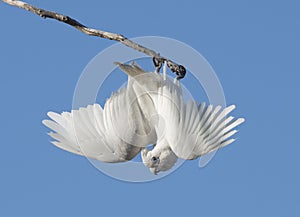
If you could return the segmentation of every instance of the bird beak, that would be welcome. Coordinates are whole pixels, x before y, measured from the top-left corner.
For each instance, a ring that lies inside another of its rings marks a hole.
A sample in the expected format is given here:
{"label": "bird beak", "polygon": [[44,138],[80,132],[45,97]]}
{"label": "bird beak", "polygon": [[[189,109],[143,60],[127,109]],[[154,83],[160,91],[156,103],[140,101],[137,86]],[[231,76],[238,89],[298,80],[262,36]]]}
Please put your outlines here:
{"label": "bird beak", "polygon": [[159,174],[158,173],[157,169],[155,168],[150,168],[150,171],[155,175]]}

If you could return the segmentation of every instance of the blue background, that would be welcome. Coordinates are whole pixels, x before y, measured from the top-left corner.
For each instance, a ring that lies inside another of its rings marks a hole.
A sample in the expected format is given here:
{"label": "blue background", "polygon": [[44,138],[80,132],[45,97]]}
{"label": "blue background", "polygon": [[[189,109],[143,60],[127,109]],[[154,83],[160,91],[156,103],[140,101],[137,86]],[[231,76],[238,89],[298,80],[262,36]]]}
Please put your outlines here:
{"label": "blue background", "polygon": [[[137,184],[118,181],[106,176],[94,168],[87,159],[60,150],[51,145],[47,135],[48,129],[41,124],[48,110],[62,111],[71,109],[73,93],[77,80],[87,63],[99,52],[115,42],[87,36],[70,27],[52,20],[44,20],[23,10],[1,3],[0,14],[1,38],[0,43],[1,71],[0,88],[1,110],[0,205],[1,216],[180,216],[300,216],[299,198],[300,188],[299,156],[300,147],[299,138],[299,77],[300,24],[299,1],[257,1],[234,0],[222,1],[124,1],[37,1],[29,1],[35,5],[69,15],[92,27],[121,33],[129,37],[154,35],[174,38],[190,45],[204,55],[214,68],[223,86],[228,104],[237,104],[237,109],[233,115],[246,117],[247,121],[239,129],[238,140],[231,146],[219,151],[213,160],[204,168],[200,169],[197,161],[187,162],[172,174],[158,181]],[[189,76],[183,82],[189,84]]]}

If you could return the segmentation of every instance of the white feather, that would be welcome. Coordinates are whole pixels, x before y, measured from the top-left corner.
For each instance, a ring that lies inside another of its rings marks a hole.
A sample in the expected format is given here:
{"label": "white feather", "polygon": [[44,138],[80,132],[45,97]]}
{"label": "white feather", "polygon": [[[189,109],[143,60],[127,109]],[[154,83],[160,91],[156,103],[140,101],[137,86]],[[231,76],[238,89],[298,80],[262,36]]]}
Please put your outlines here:
{"label": "white feather", "polygon": [[[236,127],[244,122],[243,118],[235,119],[231,116],[227,117],[235,108],[234,104],[223,109],[219,106],[207,105],[203,101],[199,106],[195,100],[184,103],[180,84],[178,80],[173,83],[166,77],[166,64],[163,69],[163,75],[155,73],[147,73],[135,63],[129,65],[117,63],[120,68],[128,74],[128,82],[127,86],[112,94],[105,104],[103,109],[99,104],[92,105],[60,114],[49,112],[48,116],[53,120],[44,120],[43,124],[53,130],[49,134],[55,141],[51,142],[56,146],[70,152],[106,162],[121,162],[130,160],[142,150],[142,158],[145,165],[154,173],[170,169],[175,163],[178,157],[185,159],[194,159],[228,145],[236,140],[231,137],[237,133]],[[144,148],[149,144],[157,144],[151,151]],[[156,157],[159,161],[152,162],[151,157]]]}
{"label": "white feather", "polygon": [[[44,120],[43,123],[56,133],[50,133],[50,136],[56,140],[55,145],[65,150],[92,158],[107,162],[120,162],[132,159],[140,150],[141,142],[145,146],[155,139],[148,137],[143,137],[143,141],[139,141],[136,131],[140,127],[145,125],[144,120],[142,120],[142,111],[137,103],[129,104],[130,99],[127,96],[133,96],[134,92],[129,88],[124,88],[111,96],[107,101],[103,110],[99,104],[90,105],[85,108],[81,108],[78,110],[74,110],[70,113],[64,113],[60,115],[53,112],[49,112],[49,117],[53,120]],[[129,110],[135,107],[134,112]],[[136,120],[133,124],[131,120]]]}

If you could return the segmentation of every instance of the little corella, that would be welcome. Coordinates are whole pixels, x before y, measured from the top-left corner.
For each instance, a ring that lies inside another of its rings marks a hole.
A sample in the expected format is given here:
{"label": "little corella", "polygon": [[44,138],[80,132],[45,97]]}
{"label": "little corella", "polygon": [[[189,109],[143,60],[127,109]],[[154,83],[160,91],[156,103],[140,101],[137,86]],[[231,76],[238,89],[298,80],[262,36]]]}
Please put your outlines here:
{"label": "little corella", "polygon": [[[238,131],[233,128],[244,122],[243,118],[236,119],[227,115],[236,107],[232,105],[224,108],[203,103],[199,104],[191,100],[184,103],[180,81],[176,79],[172,82],[166,75],[166,68],[162,75],[155,72],[146,72],[135,63],[131,65],[117,63],[121,70],[127,73],[128,77],[127,85],[111,95],[102,108],[99,104],[95,104],[69,112],[57,113],[51,112],[47,113],[51,120],[44,120],[43,124],[53,130],[48,134],[54,139],[52,143],[61,149],[101,161],[112,163],[122,162],[132,160],[140,151],[144,165],[148,167],[152,173],[156,174],[160,172],[169,170],[176,162],[178,158],[189,160],[195,159],[230,144],[235,140],[231,137]],[[154,145],[151,151],[147,148],[150,144]]]}

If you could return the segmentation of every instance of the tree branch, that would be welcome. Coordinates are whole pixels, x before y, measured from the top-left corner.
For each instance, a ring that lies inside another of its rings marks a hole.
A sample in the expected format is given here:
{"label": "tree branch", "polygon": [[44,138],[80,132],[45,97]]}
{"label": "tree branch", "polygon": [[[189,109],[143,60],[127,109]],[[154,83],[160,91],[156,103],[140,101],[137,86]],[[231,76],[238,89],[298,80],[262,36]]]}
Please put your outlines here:
{"label": "tree branch", "polygon": [[93,36],[99,37],[111,40],[117,41],[129,47],[145,54],[153,58],[153,60],[157,73],[161,67],[163,62],[166,62],[168,67],[170,68],[172,72],[176,73],[178,80],[184,77],[186,72],[185,68],[181,65],[179,65],[172,61],[162,56],[154,51],[136,43],[130,40],[124,36],[120,34],[113,33],[95,29],[89,28],[82,24],[76,20],[68,16],[54,12],[35,7],[25,2],[16,0],[1,0],[10,5],[18,7],[26,10],[38,15],[43,18],[47,18],[54,19],[67,24],[88,35]]}

